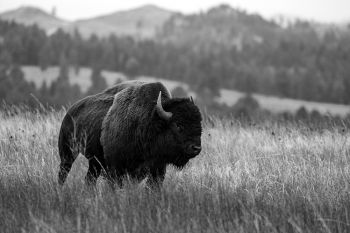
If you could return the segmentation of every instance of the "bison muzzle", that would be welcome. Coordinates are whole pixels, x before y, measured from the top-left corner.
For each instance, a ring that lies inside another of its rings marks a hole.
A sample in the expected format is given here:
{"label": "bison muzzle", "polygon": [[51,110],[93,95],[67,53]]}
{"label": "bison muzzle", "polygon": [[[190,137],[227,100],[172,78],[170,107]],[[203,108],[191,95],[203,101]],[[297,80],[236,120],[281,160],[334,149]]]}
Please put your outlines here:
{"label": "bison muzzle", "polygon": [[139,181],[147,177],[150,185],[160,185],[164,178],[167,165],[171,164],[181,169],[185,166],[190,159],[198,155],[201,150],[201,136],[202,132],[200,111],[191,98],[172,98],[168,90],[160,82],[150,83],[135,81],[129,81],[114,86],[101,93],[84,98],[73,105],[67,112],[62,123],[59,136],[58,145],[61,162],[58,177],[60,185],[64,183],[75,159],[81,152],[89,161],[89,168],[85,178],[88,185],[94,185],[102,170],[105,177],[114,183],[122,186],[122,180],[126,176]]}

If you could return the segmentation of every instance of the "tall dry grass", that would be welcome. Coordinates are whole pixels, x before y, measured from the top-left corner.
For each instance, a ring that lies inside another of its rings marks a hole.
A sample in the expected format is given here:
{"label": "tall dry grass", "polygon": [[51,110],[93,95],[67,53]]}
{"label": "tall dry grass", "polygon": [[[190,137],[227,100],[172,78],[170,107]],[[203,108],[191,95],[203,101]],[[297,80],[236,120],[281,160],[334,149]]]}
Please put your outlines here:
{"label": "tall dry grass", "polygon": [[64,112],[49,111],[44,113],[17,110],[15,114],[7,112],[0,113],[0,232],[205,232],[350,232],[349,157],[349,129],[328,128],[312,132],[306,125],[297,125],[268,123],[254,126],[242,126],[237,122],[216,119],[204,123],[203,144],[203,152],[182,171],[169,167],[163,187],[158,193],[146,188],[143,182],[139,184],[127,182],[125,188],[112,191],[104,181],[100,179],[95,190],[88,189],[84,184],[84,178],[87,168],[87,161],[81,155],[76,161],[65,185],[60,188],[56,178],[59,161],[57,147],[58,131]]}

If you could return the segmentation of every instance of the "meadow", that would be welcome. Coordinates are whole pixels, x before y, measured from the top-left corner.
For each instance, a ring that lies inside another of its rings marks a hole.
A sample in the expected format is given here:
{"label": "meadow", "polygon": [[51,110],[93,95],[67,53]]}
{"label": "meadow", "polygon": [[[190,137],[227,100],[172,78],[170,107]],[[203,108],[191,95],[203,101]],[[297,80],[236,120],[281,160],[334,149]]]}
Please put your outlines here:
{"label": "meadow", "polygon": [[87,160],[82,156],[78,157],[64,186],[60,187],[57,182],[57,173],[59,162],[57,146],[58,132],[65,110],[27,111],[19,109],[10,109],[0,112],[0,232],[193,232],[350,232],[350,207],[349,182],[350,178],[349,155],[349,128],[330,126],[315,130],[304,124],[268,122],[249,125],[233,120],[221,120],[217,118],[209,117],[203,122],[204,129],[202,139],[203,151],[181,171],[169,167],[163,187],[158,191],[151,190],[145,186],[145,181],[137,184],[127,180],[123,189],[111,190],[104,180],[100,179],[95,190],[85,187],[84,178],[87,168]]}

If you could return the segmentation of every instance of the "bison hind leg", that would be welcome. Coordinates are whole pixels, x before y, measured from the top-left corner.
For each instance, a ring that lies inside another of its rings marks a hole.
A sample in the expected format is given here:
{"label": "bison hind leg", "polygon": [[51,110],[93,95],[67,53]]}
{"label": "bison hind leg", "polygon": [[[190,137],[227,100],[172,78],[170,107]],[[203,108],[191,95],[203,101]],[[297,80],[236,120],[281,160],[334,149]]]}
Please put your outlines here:
{"label": "bison hind leg", "polygon": [[85,178],[85,181],[88,186],[95,186],[98,178],[100,176],[101,172],[104,167],[104,163],[96,157],[95,156],[89,159],[89,166],[88,171]]}
{"label": "bison hind leg", "polygon": [[73,155],[72,151],[69,149],[70,150],[60,151],[61,162],[59,168],[58,179],[58,183],[61,185],[63,185],[67,177],[69,172],[71,169],[73,162],[74,164],[75,158],[78,156]]}
{"label": "bison hind leg", "polygon": [[58,178],[58,184],[63,185],[71,169],[72,165],[77,157],[79,153],[78,147],[74,141],[68,137],[67,138],[66,134],[61,132],[59,138],[59,154],[61,162],[59,167]]}

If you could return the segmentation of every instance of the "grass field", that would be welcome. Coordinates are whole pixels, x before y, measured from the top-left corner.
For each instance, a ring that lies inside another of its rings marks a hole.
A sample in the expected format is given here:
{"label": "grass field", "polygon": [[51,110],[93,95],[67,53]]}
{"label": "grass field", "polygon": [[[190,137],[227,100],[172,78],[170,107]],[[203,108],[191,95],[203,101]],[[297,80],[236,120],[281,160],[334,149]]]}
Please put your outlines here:
{"label": "grass field", "polygon": [[139,184],[128,182],[123,189],[111,190],[104,180],[99,180],[96,190],[89,190],[84,184],[84,178],[88,162],[80,155],[76,161],[65,185],[61,188],[57,183],[56,177],[59,162],[56,144],[60,122],[64,114],[64,110],[58,112],[37,113],[21,112],[11,116],[5,112],[0,112],[0,233],[11,232],[350,232],[350,204],[349,185],[350,175],[349,150],[350,142],[348,129],[327,128],[323,130],[312,131],[305,125],[278,124],[268,123],[252,126],[242,126],[236,121],[212,119],[210,123],[204,122],[203,143],[203,152],[181,171],[169,167],[163,187],[158,193],[146,188],[143,182]]}

